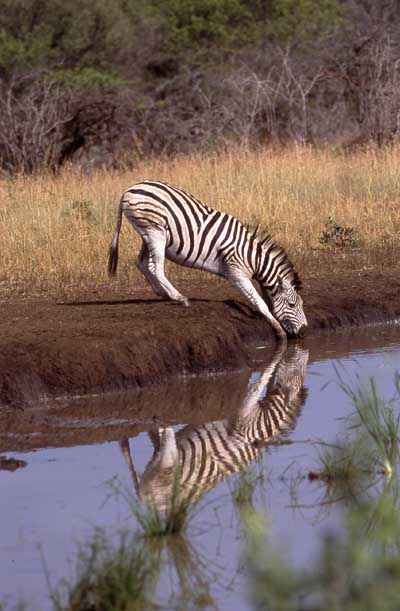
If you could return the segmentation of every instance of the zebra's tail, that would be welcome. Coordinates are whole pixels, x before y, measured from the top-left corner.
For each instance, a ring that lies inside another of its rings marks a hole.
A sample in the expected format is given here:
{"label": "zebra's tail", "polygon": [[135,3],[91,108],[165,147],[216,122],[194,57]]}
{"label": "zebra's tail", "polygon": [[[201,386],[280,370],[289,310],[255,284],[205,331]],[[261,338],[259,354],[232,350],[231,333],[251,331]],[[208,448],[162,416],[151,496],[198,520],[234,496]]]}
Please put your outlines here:
{"label": "zebra's tail", "polygon": [[118,208],[116,225],[114,235],[111,243],[109,248],[108,261],[108,275],[113,277],[116,273],[118,265],[119,234],[121,229],[122,219],[122,197],[121,199]]}

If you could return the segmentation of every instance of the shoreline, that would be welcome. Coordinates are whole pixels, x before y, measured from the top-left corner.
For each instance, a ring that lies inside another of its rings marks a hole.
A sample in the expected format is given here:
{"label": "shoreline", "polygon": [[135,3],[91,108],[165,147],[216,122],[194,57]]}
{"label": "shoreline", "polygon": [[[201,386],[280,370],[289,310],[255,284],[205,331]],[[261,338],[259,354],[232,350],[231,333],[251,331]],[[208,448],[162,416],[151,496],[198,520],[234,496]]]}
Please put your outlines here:
{"label": "shoreline", "polygon": [[[150,290],[106,287],[99,292],[82,294],[61,301],[49,297],[21,300],[13,299],[0,303],[0,407],[18,408],[40,404],[45,399],[141,388],[158,383],[178,374],[188,374],[244,368],[250,365],[255,341],[272,345],[276,341],[273,331],[263,318],[240,300],[238,294],[225,283],[208,281],[199,273],[198,284],[185,286],[185,291],[191,301],[191,307],[186,308],[157,299]],[[304,274],[302,295],[309,324],[308,336],[375,323],[389,322],[400,318],[400,274],[398,268],[384,270],[378,265],[366,272],[362,265],[355,266],[349,257],[337,257],[334,267],[332,253],[327,253],[326,257],[307,267]]]}
{"label": "shoreline", "polygon": [[[259,347],[253,346],[250,367],[244,367],[212,372],[206,371],[199,374],[178,374],[139,389],[105,392],[74,397],[70,395],[26,405],[17,409],[12,406],[0,408],[0,454],[17,452],[24,453],[50,447],[66,447],[97,444],[131,438],[160,426],[185,424],[194,426],[231,417],[244,397],[254,371],[265,371],[275,359],[279,351],[272,343]],[[308,353],[308,366],[327,360],[347,359],[352,354],[374,351],[382,346],[400,346],[400,325],[381,323],[368,323],[360,327],[344,327],[330,335],[326,333],[313,335],[299,345]],[[288,350],[295,347],[288,342]]]}

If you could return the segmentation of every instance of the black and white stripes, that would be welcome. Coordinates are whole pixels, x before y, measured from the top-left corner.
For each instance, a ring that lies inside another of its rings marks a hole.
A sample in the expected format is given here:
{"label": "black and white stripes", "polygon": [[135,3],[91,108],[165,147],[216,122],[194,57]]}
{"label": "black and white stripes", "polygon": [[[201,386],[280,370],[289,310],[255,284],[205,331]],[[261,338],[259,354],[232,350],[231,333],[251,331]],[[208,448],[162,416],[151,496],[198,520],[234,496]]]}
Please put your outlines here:
{"label": "black and white stripes", "polygon": [[[123,213],[142,238],[142,245],[137,264],[153,289],[159,295],[189,306],[188,299],[177,291],[165,276],[164,269],[165,257],[181,265],[203,270],[225,277],[266,317],[279,336],[292,335],[302,335],[307,325],[300,296],[297,291],[300,287],[299,278],[285,252],[269,237],[262,239],[257,231],[252,232],[237,219],[228,214],[214,210],[182,190],[162,182],[147,180],[130,187],[123,195],[119,204],[116,229],[110,248],[108,268],[110,276],[116,273],[118,259],[118,243]],[[262,296],[257,292],[252,283],[252,278],[260,284]]]}
{"label": "black and white stripes", "polygon": [[165,510],[170,504],[175,481],[178,477],[179,500],[189,503],[214,487],[227,476],[239,471],[254,460],[271,441],[292,430],[308,394],[304,386],[309,353],[295,343],[286,350],[278,349],[258,379],[250,385],[239,409],[229,418],[197,425],[189,425],[175,432],[171,426],[152,432],[151,437],[154,448],[154,454],[141,476],[137,476],[132,460],[128,439],[122,441],[121,446],[130,469],[137,494],[144,501],[155,506],[160,510]]}

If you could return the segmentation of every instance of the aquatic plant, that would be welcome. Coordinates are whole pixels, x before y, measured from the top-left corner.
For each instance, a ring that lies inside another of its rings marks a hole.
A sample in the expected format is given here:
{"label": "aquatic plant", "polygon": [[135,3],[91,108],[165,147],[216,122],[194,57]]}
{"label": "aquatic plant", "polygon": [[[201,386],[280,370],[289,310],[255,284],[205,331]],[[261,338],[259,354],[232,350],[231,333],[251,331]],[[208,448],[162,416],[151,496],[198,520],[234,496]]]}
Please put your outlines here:
{"label": "aquatic plant", "polygon": [[7,600],[3,600],[5,601],[0,602],[0,611],[28,611],[29,607],[27,603],[24,601],[19,601],[15,603],[14,603],[12,607],[8,604]]}
{"label": "aquatic plant", "polygon": [[172,594],[168,606],[170,608],[183,611],[208,608],[218,608],[211,594],[211,585],[215,583],[218,578],[215,568],[209,558],[205,559],[200,554],[186,537],[182,535],[175,535],[177,536],[152,539],[151,543],[162,546],[166,553],[166,563],[169,567],[174,567],[176,578],[177,587]]}
{"label": "aquatic plant", "polygon": [[157,572],[153,557],[140,542],[137,537],[131,536],[126,532],[120,532],[118,545],[113,545],[102,529],[96,529],[93,539],[85,544],[79,545],[75,576],[70,580],[64,578],[56,589],[51,586],[48,573],[46,573],[49,589],[49,597],[52,603],[54,611],[131,611],[140,610],[151,607],[150,601],[152,589]]}
{"label": "aquatic plant", "polygon": [[351,439],[347,434],[343,438],[337,439],[336,444],[318,443],[318,456],[317,461],[318,465],[316,469],[309,471],[308,476],[309,481],[321,481],[325,486],[325,493],[321,505],[328,505],[342,499],[356,499],[376,482],[374,475],[376,463],[374,455],[364,438]]}
{"label": "aquatic plant", "polygon": [[165,511],[159,509],[155,500],[142,504],[139,499],[132,494],[130,490],[126,488],[115,478],[108,482],[108,485],[115,496],[120,497],[125,500],[134,516],[139,523],[145,537],[155,537],[173,535],[183,532],[187,525],[189,517],[194,511],[195,505],[190,498],[181,499],[179,486],[180,480],[179,471],[177,470],[172,483],[170,498]]}
{"label": "aquatic plant", "polygon": [[[346,514],[344,534],[337,536],[331,533],[322,538],[316,566],[306,571],[295,569],[268,541],[268,529],[264,519],[258,514],[251,514],[246,524],[247,531],[245,552],[252,608],[279,611],[304,611],[310,609],[317,611],[375,611],[379,609],[385,611],[398,611],[400,595],[400,516],[397,505],[389,494],[384,494],[376,501],[351,505]],[[380,519],[371,530],[371,516],[379,512]]]}
{"label": "aquatic plant", "polygon": [[347,430],[335,444],[320,443],[318,453],[318,469],[309,472],[308,476],[310,480],[322,480],[331,488],[336,488],[339,496],[345,492],[343,488],[347,488],[347,493],[355,493],[357,489],[368,480],[372,484],[377,476],[383,475],[390,479],[397,468],[399,457],[400,409],[399,375],[395,374],[395,390],[393,395],[388,401],[379,396],[375,380],[370,377],[366,384],[355,384],[344,380],[344,375],[336,368],[340,387],[350,399],[355,409],[354,413],[346,420]]}
{"label": "aquatic plant", "polygon": [[231,493],[233,502],[239,509],[247,505],[251,505],[253,496],[258,478],[252,467],[247,467],[240,471],[235,479]]}
{"label": "aquatic plant", "polygon": [[[217,608],[210,591],[217,578],[212,562],[203,559],[186,538],[181,535],[166,537],[144,537],[137,529],[132,535],[126,531],[119,531],[119,543],[114,545],[110,534],[99,528],[88,542],[79,544],[74,576],[69,579],[64,579],[55,587],[51,586],[48,569],[44,567],[53,611],[141,611],[149,609],[162,608],[156,602],[156,587],[163,568],[167,566],[171,590],[169,598],[165,598],[164,607],[183,611],[208,608]],[[7,611],[28,611],[28,607],[21,607],[11,609],[7,607]],[[0,605],[0,611],[6,611],[5,607]]]}
{"label": "aquatic plant", "polygon": [[247,570],[252,608],[279,611],[294,611],[300,608],[300,603],[305,585],[303,581],[303,577],[290,568],[281,555],[273,549],[267,538],[268,527],[264,518],[261,514],[252,511],[248,513],[245,519],[245,563]]}
{"label": "aquatic plant", "polygon": [[[374,378],[370,378],[367,383],[355,385],[344,380],[344,376],[337,370],[341,387],[356,408],[343,435],[335,444],[320,443],[318,447],[318,470],[309,472],[309,479],[324,481],[327,490],[323,505],[342,498],[352,499],[345,509],[345,532],[338,536],[331,532],[321,539],[317,566],[306,571],[297,570],[268,542],[266,521],[254,511],[245,514],[246,554],[252,604],[255,609],[298,611],[309,609],[328,611],[339,609],[343,611],[373,611],[377,610],[398,611],[400,595],[400,540],[399,483],[396,473],[399,456],[398,442],[400,427],[399,405],[400,391],[399,374],[395,375],[395,392],[388,401],[380,397]],[[376,486],[377,476],[381,476],[379,480],[384,486]]]}
{"label": "aquatic plant", "polygon": [[339,385],[349,398],[355,407],[358,420],[354,425],[361,437],[365,437],[375,455],[375,459],[378,467],[386,476],[391,477],[397,466],[399,454],[400,414],[400,377],[397,372],[394,381],[395,390],[391,399],[386,400],[379,396],[375,379],[370,377],[366,385],[359,385],[355,388],[349,383],[344,381],[343,377],[339,374]]}

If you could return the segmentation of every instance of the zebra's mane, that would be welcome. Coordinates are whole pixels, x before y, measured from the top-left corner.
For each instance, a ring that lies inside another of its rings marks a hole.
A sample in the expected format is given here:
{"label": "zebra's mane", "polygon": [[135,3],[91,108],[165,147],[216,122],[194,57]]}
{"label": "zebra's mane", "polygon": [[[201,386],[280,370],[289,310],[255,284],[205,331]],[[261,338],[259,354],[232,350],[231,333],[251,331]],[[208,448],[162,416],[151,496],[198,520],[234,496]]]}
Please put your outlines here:
{"label": "zebra's mane", "polygon": [[296,290],[300,290],[302,288],[302,284],[300,278],[286,252],[284,248],[279,245],[275,241],[270,235],[260,228],[260,226],[252,227],[246,224],[246,228],[251,235],[251,238],[257,240],[261,247],[269,254],[273,253],[276,257],[280,256],[280,267],[284,268],[284,272],[283,277],[287,279]]}

